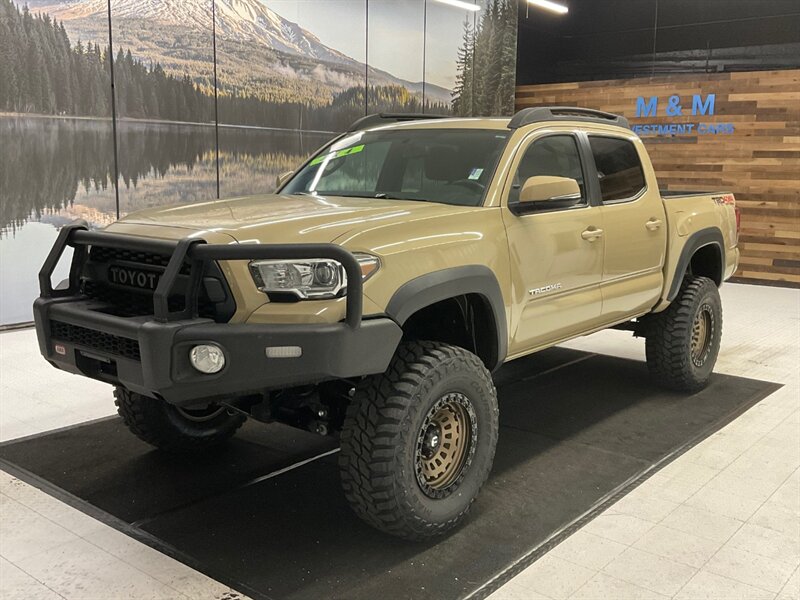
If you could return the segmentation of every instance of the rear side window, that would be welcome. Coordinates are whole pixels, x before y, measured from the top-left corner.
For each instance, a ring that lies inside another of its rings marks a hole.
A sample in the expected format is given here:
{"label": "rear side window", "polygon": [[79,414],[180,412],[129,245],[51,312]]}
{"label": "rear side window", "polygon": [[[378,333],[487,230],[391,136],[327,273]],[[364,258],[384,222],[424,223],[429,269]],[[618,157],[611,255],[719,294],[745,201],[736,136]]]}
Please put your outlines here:
{"label": "rear side window", "polygon": [[646,186],[644,175],[638,153],[634,145],[629,141],[617,138],[594,136],[590,136],[589,140],[598,174],[603,202],[611,202],[631,199],[639,194]]}

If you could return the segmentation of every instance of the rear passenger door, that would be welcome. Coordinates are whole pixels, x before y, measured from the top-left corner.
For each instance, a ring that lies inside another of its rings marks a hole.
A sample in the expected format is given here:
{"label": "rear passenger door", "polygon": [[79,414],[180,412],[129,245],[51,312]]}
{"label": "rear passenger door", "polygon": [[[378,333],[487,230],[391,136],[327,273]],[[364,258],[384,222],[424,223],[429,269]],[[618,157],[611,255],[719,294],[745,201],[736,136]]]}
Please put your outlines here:
{"label": "rear passenger door", "polygon": [[663,286],[663,269],[666,247],[666,223],[663,205],[659,191],[655,186],[648,186],[647,167],[650,181],[654,181],[651,164],[646,158],[643,165],[642,156],[646,157],[641,141],[634,136],[626,137],[606,133],[600,134],[588,132],[588,141],[594,163],[594,192],[600,198],[605,234],[604,261],[602,282],[603,314],[605,322],[619,321],[649,310],[660,296]]}

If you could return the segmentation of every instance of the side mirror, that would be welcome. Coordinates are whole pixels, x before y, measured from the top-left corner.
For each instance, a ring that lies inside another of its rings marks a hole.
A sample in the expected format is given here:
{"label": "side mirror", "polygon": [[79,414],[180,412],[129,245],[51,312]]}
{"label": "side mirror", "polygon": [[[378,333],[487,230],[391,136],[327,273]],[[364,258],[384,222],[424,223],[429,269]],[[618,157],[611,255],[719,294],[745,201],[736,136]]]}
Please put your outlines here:
{"label": "side mirror", "polygon": [[524,183],[520,191],[519,198],[519,203],[537,202],[553,200],[579,200],[581,197],[580,192],[580,188],[577,181],[570,178],[554,176],[535,176],[527,179]]}
{"label": "side mirror", "polygon": [[276,179],[276,189],[280,189],[288,180],[294,173],[293,171],[288,171],[278,175]]}

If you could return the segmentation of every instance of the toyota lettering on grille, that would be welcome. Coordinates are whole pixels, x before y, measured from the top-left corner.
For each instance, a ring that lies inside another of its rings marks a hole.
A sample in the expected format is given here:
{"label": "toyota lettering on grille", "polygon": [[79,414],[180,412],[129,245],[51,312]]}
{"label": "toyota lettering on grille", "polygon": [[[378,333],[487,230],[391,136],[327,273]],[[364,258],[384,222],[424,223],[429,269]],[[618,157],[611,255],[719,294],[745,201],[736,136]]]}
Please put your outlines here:
{"label": "toyota lettering on grille", "polygon": [[109,282],[114,284],[148,290],[155,290],[161,274],[157,272],[113,265],[108,267],[108,274]]}

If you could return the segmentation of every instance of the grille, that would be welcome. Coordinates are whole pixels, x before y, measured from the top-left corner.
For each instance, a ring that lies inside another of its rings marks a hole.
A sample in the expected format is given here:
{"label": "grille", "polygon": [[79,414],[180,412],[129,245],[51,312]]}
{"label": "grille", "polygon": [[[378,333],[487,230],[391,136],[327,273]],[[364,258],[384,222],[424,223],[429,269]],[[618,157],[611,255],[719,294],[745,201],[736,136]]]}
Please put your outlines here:
{"label": "grille", "polygon": [[141,360],[139,344],[137,340],[118,336],[58,321],[51,321],[51,335],[53,339],[96,350],[101,352],[139,361]]}
{"label": "grille", "polygon": [[[169,255],[160,254],[148,252],[98,246],[92,246],[89,257],[91,261],[101,263],[123,261],[165,268],[168,264],[170,257]],[[190,273],[190,264],[186,261],[182,267],[180,273],[186,275]]]}
{"label": "grille", "polygon": [[[104,308],[103,312],[121,317],[151,316],[154,312],[152,292],[140,290],[130,290],[120,289],[102,280],[83,278],[82,283],[82,293],[90,298],[107,304],[109,308]],[[170,259],[169,255],[143,251],[96,246],[92,246],[88,256],[91,263],[126,263],[148,267],[154,267],[160,270],[166,267]],[[213,319],[219,322],[227,322],[235,311],[235,306],[231,300],[218,304],[211,302],[205,293],[205,289],[201,286],[198,302],[198,313],[200,317]],[[169,311],[176,312],[184,310],[186,305],[184,293],[176,289],[176,293],[168,299]],[[225,280],[215,263],[206,264],[206,273],[222,282],[224,288],[229,296]],[[184,262],[180,272],[181,276],[189,277],[191,271],[190,262]]]}
{"label": "grille", "polygon": [[[152,295],[125,291],[113,288],[102,282],[86,280],[83,287],[84,294],[93,299],[109,304],[111,308],[102,311],[116,316],[125,317],[144,316],[152,314],[154,310],[153,299]],[[185,309],[185,296],[173,295],[168,299],[169,309],[173,313]],[[213,318],[214,314],[214,305],[209,302],[200,302],[198,308],[201,316]]]}

